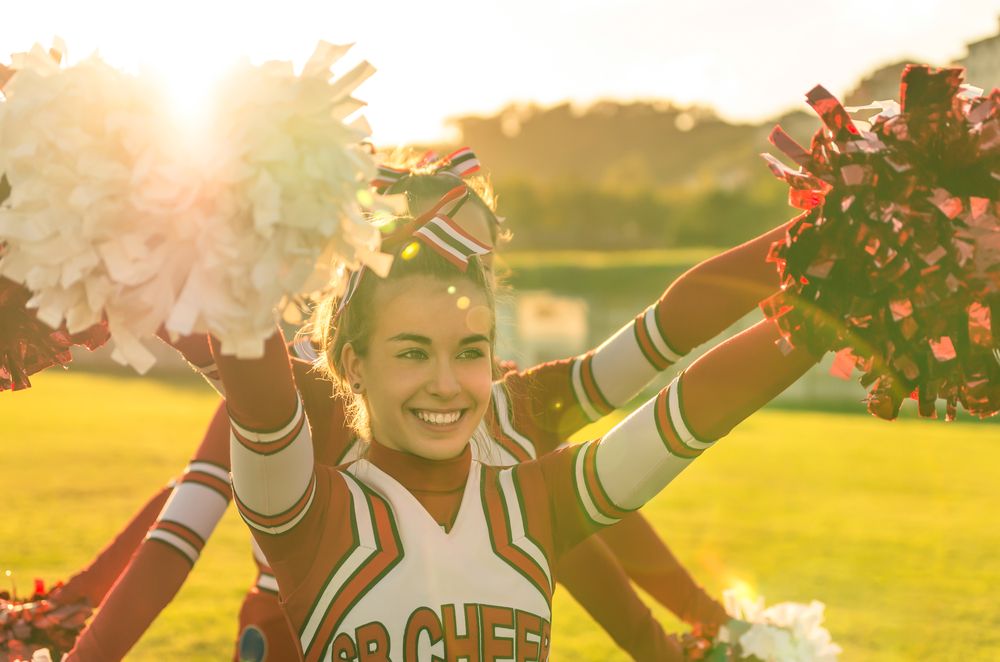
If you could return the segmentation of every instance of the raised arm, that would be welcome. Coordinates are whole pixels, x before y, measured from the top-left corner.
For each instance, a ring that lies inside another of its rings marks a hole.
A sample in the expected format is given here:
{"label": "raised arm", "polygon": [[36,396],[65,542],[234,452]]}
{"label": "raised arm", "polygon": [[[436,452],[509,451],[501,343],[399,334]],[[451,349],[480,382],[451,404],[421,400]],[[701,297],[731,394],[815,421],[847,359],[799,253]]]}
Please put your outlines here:
{"label": "raised arm", "polygon": [[310,547],[310,535],[321,529],[322,511],[328,494],[317,495],[317,478],[309,425],[306,420],[303,404],[297,392],[289,356],[280,329],[265,342],[264,355],[259,359],[239,359],[221,354],[213,338],[213,354],[226,395],[231,428],[230,453],[234,499],[238,509],[273,568],[283,595],[297,587],[305,577],[310,565],[301,555],[315,555],[319,551]]}
{"label": "raised arm", "polygon": [[228,479],[229,465],[229,423],[224,406],[220,405],[194,457],[185,470],[152,527],[126,569],[117,580],[95,617],[81,634],[66,660],[70,662],[109,661],[122,659],[177,593],[197,560],[204,545],[227,508],[231,495]]}
{"label": "raised arm", "polygon": [[649,500],[718,439],[789,386],[819,360],[802,347],[786,353],[778,346],[779,333],[773,322],[764,321],[713,348],[662,391],[599,440],[547,455],[537,462],[521,466],[528,472],[540,470],[548,487],[550,514],[556,528],[555,549],[560,554],[592,531],[617,522]]}
{"label": "raised arm", "polygon": [[623,406],[642,391],[659,372],[668,368],[695,347],[712,339],[749,312],[765,297],[777,290],[780,281],[774,266],[765,261],[770,245],[784,236],[787,223],[752,240],[706,260],[691,268],[669,285],[660,298],[595,349],[576,357],[542,364],[521,372],[510,372],[502,379],[510,398],[512,434],[532,440],[536,456],[553,450],[586,425]]}
{"label": "raised arm", "polygon": [[[655,303],[596,349],[581,356],[543,364],[522,372],[509,373],[496,390],[494,438],[521,460],[553,449],[587,424],[630,401],[656,375],[694,347],[718,335],[779,286],[776,270],[765,259],[771,245],[785,234],[786,224],[700,263],[675,280]],[[698,585],[641,513],[627,514],[619,526],[602,529],[599,534],[630,578],[680,618],[689,623],[721,624],[728,620],[724,608]],[[591,593],[586,583],[599,581],[579,572],[569,580],[578,584],[571,588],[585,596]],[[601,606],[587,609],[597,617]]]}

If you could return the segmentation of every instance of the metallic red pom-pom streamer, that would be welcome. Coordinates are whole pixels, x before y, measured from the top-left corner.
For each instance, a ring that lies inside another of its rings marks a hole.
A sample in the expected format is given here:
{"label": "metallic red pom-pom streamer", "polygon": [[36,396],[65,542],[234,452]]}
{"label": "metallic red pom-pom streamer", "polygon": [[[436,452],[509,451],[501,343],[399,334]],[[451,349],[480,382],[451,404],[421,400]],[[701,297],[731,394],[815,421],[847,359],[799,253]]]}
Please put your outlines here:
{"label": "metallic red pom-pom streamer", "polygon": [[868,410],[881,418],[894,419],[905,397],[917,398],[921,415],[934,416],[936,401],[945,400],[947,418],[953,419],[959,404],[974,415],[987,418],[1000,410],[1000,89],[983,96],[962,89],[962,70],[909,65],[902,76],[900,107],[887,104],[869,125],[852,121],[846,109],[822,87],[814,88],[806,97],[823,122],[807,151],[776,126],[769,140],[800,167],[793,170],[770,155],[764,155],[772,172],[790,185],[789,202],[804,211],[768,256],[782,274],[783,290],[761,304],[766,315],[776,321],[789,343],[804,343],[818,349],[839,349],[834,371],[844,375],[856,366],[864,372],[861,382],[869,389]]}
{"label": "metallic red pom-pom streamer", "polygon": [[33,311],[25,306],[32,295],[26,288],[5,278],[0,277],[0,390],[17,390],[30,387],[29,376],[54,365],[65,365],[72,360],[70,349],[74,345],[83,346],[93,350],[103,345],[109,338],[107,326],[104,322],[76,334],[69,334],[65,328],[55,330],[38,320]]}

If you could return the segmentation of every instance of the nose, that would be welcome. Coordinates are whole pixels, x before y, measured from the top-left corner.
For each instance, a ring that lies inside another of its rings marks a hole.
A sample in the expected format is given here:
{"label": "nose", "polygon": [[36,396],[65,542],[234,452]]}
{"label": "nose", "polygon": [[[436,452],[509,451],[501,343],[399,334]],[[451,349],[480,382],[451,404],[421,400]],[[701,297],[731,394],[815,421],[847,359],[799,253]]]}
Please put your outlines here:
{"label": "nose", "polygon": [[447,359],[442,359],[435,362],[434,369],[427,386],[427,389],[430,394],[440,399],[445,400],[451,399],[459,394],[461,390],[461,386],[452,361]]}

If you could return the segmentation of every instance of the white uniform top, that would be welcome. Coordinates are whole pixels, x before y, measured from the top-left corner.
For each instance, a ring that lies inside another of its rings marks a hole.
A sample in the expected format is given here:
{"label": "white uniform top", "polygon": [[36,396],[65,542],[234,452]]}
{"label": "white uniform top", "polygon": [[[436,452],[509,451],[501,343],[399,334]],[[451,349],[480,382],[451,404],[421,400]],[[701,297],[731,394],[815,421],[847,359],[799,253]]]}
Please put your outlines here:
{"label": "white uniform top", "polygon": [[[347,468],[348,479],[359,546],[328,583],[303,631],[304,644],[319,624],[324,605],[343,591],[347,580],[364,566],[376,545],[372,510],[363,485],[386,500],[398,539],[399,559],[360,595],[338,625],[321,659],[386,659],[413,662],[426,662],[445,657],[445,638],[449,640],[449,655],[455,656],[454,642],[466,637],[484,659],[547,659],[551,604],[551,574],[544,553],[528,539],[514,542],[542,563],[549,582],[547,595],[495,552],[481,485],[482,465],[473,461],[457,517],[450,531],[445,532],[410,492],[386,473],[363,459]],[[517,495],[511,491],[504,495],[511,499],[512,530],[523,532]]]}

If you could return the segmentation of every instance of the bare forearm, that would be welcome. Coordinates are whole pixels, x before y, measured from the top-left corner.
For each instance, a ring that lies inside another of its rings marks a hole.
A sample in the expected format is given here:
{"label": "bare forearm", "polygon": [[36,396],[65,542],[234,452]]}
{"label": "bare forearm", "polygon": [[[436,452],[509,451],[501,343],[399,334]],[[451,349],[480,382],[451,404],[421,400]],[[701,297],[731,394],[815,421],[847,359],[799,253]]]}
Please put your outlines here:
{"label": "bare forearm", "polygon": [[716,336],[752,310],[763,299],[777,290],[780,284],[778,274],[774,264],[765,261],[771,245],[784,237],[788,224],[784,224],[743,244],[703,261],[680,276],[664,293],[657,304],[657,317],[667,341],[681,353],[686,353]]}
{"label": "bare forearm", "polygon": [[641,513],[635,512],[625,517],[617,524],[599,531],[598,535],[608,547],[631,579],[660,603],[687,623],[723,624],[728,618],[722,605],[713,599],[700,587]]}

